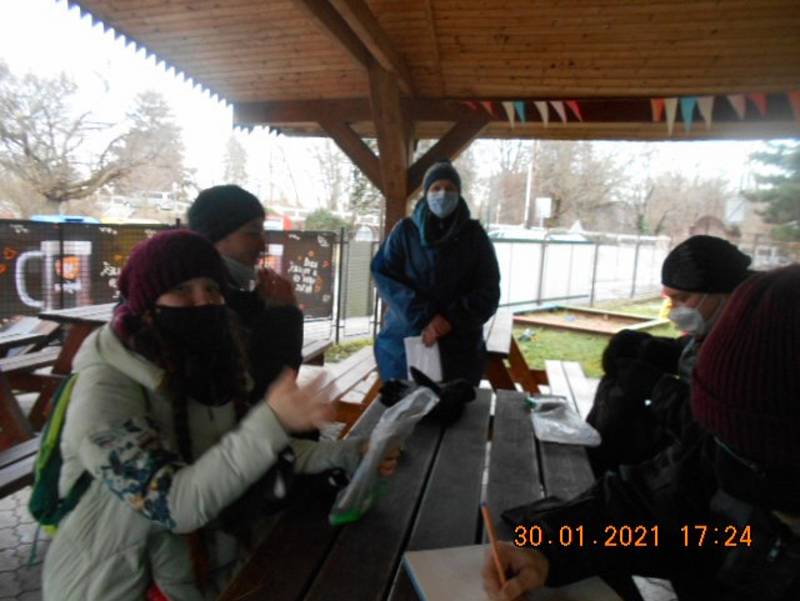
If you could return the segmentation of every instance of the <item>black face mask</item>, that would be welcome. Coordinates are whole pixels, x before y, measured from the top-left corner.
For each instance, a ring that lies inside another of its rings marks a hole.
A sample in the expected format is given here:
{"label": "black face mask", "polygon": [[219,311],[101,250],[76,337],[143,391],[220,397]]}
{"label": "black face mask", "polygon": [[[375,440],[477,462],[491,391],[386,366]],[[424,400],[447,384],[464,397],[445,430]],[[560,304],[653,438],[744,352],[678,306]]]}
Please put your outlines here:
{"label": "black face mask", "polygon": [[174,359],[178,370],[173,376],[178,382],[178,391],[205,405],[218,406],[229,402],[237,390],[241,374],[238,352],[232,334],[226,307],[222,305],[206,305],[197,307],[172,307],[156,306],[155,325],[175,353]]}

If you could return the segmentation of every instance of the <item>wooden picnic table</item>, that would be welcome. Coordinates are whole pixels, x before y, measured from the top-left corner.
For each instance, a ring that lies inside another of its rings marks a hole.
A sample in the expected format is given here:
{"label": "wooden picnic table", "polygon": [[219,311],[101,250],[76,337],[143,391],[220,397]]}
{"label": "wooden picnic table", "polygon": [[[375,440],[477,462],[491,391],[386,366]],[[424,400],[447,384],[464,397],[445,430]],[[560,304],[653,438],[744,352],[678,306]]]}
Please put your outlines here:
{"label": "wooden picnic table", "polygon": [[[406,443],[396,474],[388,481],[385,493],[359,522],[341,527],[330,526],[327,516],[333,499],[301,498],[286,510],[218,601],[238,601],[268,599],[272,601],[419,601],[412,584],[401,565],[405,550],[418,550],[475,544],[485,542],[478,504],[485,497],[491,509],[500,535],[510,541],[512,529],[498,521],[504,509],[541,498],[545,493],[566,496],[591,483],[591,471],[582,448],[536,442],[524,392],[499,391],[492,416],[492,392],[479,388],[476,400],[469,406],[461,420],[447,430],[423,420]],[[365,435],[370,431],[384,410],[382,403],[373,402],[352,430],[353,435]],[[482,490],[484,470],[488,469],[488,489]],[[487,466],[487,442],[492,442]]]}
{"label": "wooden picnic table", "polygon": [[0,357],[3,357],[8,351],[16,348],[39,344],[47,341],[50,338],[48,334],[33,332],[13,332],[11,333],[0,333]]}
{"label": "wooden picnic table", "polygon": [[547,383],[545,371],[530,369],[513,335],[513,314],[510,310],[500,309],[495,314],[484,326],[484,335],[488,357],[485,375],[495,391],[516,389],[515,383],[519,383],[524,390],[531,394],[539,393],[539,385]]}

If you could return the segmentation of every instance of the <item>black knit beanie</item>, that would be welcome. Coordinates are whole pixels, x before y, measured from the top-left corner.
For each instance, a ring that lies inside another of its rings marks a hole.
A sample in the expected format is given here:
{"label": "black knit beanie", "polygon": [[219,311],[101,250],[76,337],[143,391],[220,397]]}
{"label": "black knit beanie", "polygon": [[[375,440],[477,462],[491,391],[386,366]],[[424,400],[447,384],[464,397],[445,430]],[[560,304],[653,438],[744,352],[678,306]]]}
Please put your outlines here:
{"label": "black knit beanie", "polygon": [[461,178],[456,170],[449,160],[442,160],[435,163],[426,171],[423,182],[423,193],[427,194],[429,187],[436,181],[443,179],[450,181],[456,185],[459,195],[461,192]]}
{"label": "black knit beanie", "polygon": [[797,474],[800,469],[800,264],[752,276],[734,292],[721,316],[702,346],[693,375],[692,390],[692,413],[699,423],[744,457],[768,468],[788,468]]}
{"label": "black knit beanie", "polygon": [[674,248],[667,256],[662,266],[662,284],[670,288],[690,292],[715,293],[730,293],[751,274],[748,269],[752,259],[740,251],[736,246],[721,238],[705,235],[697,235],[689,238]]}
{"label": "black knit beanie", "polygon": [[265,211],[258,199],[251,193],[236,185],[219,185],[201,191],[188,211],[188,226],[194,231],[203,235],[214,243],[224,238],[252,219],[265,217]]}

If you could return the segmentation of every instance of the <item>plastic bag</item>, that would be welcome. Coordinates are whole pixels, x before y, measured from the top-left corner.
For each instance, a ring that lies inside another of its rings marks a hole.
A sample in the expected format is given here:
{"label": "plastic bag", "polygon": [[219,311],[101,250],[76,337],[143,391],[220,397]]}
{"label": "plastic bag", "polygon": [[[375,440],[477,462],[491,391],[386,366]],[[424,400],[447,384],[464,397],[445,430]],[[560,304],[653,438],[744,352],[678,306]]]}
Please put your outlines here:
{"label": "plastic bag", "polygon": [[375,499],[380,478],[378,468],[387,452],[392,449],[399,447],[412,432],[417,422],[433,409],[439,400],[435,393],[426,387],[420,387],[385,411],[370,435],[368,449],[357,469],[349,485],[339,493],[329,517],[331,525],[339,525],[357,521],[369,510]]}
{"label": "plastic bag", "polygon": [[531,417],[536,436],[539,440],[543,441],[594,447],[601,445],[601,437],[598,431],[582,419],[565,397],[554,395],[533,395],[529,400],[531,407]]}
{"label": "plastic bag", "polygon": [[440,382],[443,378],[442,373],[441,360],[438,343],[435,343],[429,347],[425,346],[421,336],[404,337],[404,345],[406,357],[407,369],[407,380],[413,379],[410,369],[413,366],[425,374],[435,382]]}

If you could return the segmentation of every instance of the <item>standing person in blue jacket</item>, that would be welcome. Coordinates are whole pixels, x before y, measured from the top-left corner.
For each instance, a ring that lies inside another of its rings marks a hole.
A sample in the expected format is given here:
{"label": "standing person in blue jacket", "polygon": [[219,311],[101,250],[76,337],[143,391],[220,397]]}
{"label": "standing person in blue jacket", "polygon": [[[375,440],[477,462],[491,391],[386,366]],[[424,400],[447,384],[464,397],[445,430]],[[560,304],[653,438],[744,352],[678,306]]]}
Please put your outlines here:
{"label": "standing person in blue jacket", "polygon": [[374,257],[370,267],[380,295],[387,307],[382,329],[375,343],[375,355],[382,380],[408,377],[403,338],[422,335],[423,343],[429,346],[439,343],[444,381],[462,378],[477,386],[483,374],[485,363],[485,346],[482,333],[483,325],[496,311],[500,295],[498,266],[493,246],[479,222],[470,218],[470,212],[461,194],[461,182],[459,174],[449,161],[440,161],[429,168],[424,177],[424,196],[417,202],[412,215],[397,223]]}

